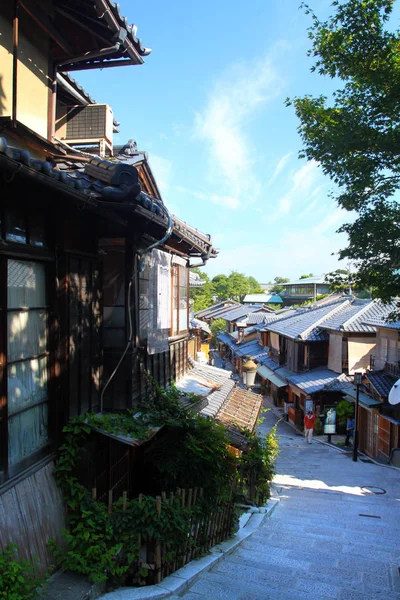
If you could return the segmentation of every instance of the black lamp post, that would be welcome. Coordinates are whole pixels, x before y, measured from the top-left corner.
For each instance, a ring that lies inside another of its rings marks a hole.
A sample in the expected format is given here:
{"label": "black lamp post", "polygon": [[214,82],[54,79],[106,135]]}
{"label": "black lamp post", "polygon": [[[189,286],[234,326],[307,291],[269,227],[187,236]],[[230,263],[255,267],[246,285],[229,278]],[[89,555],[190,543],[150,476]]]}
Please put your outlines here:
{"label": "black lamp post", "polygon": [[354,439],[353,446],[353,455],[352,459],[356,462],[357,461],[358,443],[358,421],[359,399],[359,389],[362,383],[362,379],[363,375],[359,372],[354,373],[354,383],[356,386],[356,392],[355,415]]}

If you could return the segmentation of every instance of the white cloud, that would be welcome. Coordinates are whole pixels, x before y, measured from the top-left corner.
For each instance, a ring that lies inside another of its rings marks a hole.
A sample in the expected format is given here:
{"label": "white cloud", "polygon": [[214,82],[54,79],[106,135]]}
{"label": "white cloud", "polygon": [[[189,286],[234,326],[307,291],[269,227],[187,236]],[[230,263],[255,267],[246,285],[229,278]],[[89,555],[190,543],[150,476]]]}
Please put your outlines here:
{"label": "white cloud", "polygon": [[[302,217],[306,215],[312,211],[318,204],[320,199],[316,198],[299,214],[299,217]],[[311,198],[314,194],[311,194],[313,195],[309,197]]]}
{"label": "white cloud", "polygon": [[268,56],[252,64],[240,63],[233,65],[221,80],[216,83],[211,93],[206,108],[195,115],[195,136],[208,144],[210,157],[209,162],[209,177],[212,182],[222,185],[225,194],[231,198],[240,198],[244,192],[251,191],[257,193],[261,187],[252,171],[252,148],[245,132],[246,123],[258,109],[278,94],[281,87],[282,81],[270,57]]}
{"label": "white cloud", "polygon": [[313,227],[313,233],[320,234],[324,233],[333,226],[337,229],[341,224],[349,220],[349,213],[341,208],[337,208],[336,210],[327,214],[322,220],[322,221]]}
{"label": "white cloud", "polygon": [[182,186],[176,186],[176,190],[177,190],[187,195],[189,195],[203,201],[211,201],[212,203],[220,205],[227,208],[236,209],[240,207],[240,203],[237,197],[226,195],[212,194],[208,194],[194,190],[189,189]]}
{"label": "white cloud", "polygon": [[210,197],[213,203],[220,205],[227,208],[235,209],[239,208],[240,204],[240,202],[237,197],[235,197],[224,195],[212,194],[211,197]]}
{"label": "white cloud", "polygon": [[265,283],[277,276],[284,276],[296,280],[303,272],[312,272],[316,275],[332,271],[343,266],[334,253],[347,245],[347,237],[343,234],[336,234],[332,237],[319,232],[301,231],[294,229],[282,230],[282,235],[279,242],[268,245],[268,243],[242,244],[232,248],[224,248],[224,240],[221,240],[221,251],[218,257],[207,262],[207,273],[211,276],[221,273],[228,274],[234,268],[248,275],[252,275],[259,281]]}
{"label": "white cloud", "polygon": [[290,157],[292,156],[293,152],[289,152],[280,159],[271,178],[268,183],[268,185],[271,185],[278,177],[286,165]]}
{"label": "white cloud", "polygon": [[289,213],[289,212],[295,204],[299,204],[314,195],[315,190],[312,189],[320,175],[318,168],[318,163],[314,161],[310,161],[303,165],[292,174],[291,181],[291,186],[288,191],[278,200],[277,209],[274,214],[269,214],[265,216],[265,221],[273,221]]}

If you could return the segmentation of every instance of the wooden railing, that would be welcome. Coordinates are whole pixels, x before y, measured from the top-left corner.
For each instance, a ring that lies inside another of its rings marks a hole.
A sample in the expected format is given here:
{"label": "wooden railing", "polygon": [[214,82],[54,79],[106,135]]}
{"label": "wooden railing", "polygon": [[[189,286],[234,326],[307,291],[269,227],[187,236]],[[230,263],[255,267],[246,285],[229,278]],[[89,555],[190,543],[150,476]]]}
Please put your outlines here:
{"label": "wooden railing", "polygon": [[400,378],[400,372],[399,363],[394,363],[385,362],[384,370],[392,375],[396,376],[396,377]]}

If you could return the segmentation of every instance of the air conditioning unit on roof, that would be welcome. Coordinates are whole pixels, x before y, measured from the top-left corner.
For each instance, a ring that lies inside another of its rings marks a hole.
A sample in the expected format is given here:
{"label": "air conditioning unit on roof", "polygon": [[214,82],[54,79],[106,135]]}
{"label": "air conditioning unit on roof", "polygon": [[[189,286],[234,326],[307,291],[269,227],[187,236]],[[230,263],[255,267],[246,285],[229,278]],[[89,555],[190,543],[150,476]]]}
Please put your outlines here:
{"label": "air conditioning unit on roof", "polygon": [[112,155],[113,143],[113,113],[111,107],[105,104],[91,104],[84,106],[80,105],[68,106],[60,106],[57,108],[56,131],[56,137],[57,137],[72,146],[77,146],[99,145],[99,152],[100,156],[104,156],[108,153]]}

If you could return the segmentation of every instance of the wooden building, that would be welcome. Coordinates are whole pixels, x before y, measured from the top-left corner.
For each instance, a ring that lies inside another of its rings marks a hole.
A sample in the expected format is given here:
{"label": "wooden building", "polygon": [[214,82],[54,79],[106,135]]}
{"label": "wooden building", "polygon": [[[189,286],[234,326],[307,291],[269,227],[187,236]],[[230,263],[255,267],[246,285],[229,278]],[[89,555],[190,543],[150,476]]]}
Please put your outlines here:
{"label": "wooden building", "polygon": [[[149,52],[136,37],[136,29],[127,26],[116,5],[108,0],[50,0],[43,5],[8,1],[0,4],[0,21],[0,299],[0,550],[11,540],[30,558],[38,556],[44,569],[50,562],[46,545],[50,538],[57,538],[65,517],[62,499],[52,476],[55,454],[61,439],[62,428],[69,418],[90,411],[118,411],[138,406],[145,393],[143,374],[149,372],[162,386],[183,376],[188,368],[188,268],[191,258],[197,265],[216,255],[209,237],[168,214],[145,155],[132,142],[121,148],[113,147],[112,134],[116,124],[107,105],[98,105],[65,71],[140,64]],[[95,452],[97,469],[91,475],[97,482],[118,494],[122,484],[133,490],[139,484],[130,476],[134,454],[117,442],[100,440]],[[89,144],[103,157],[92,157],[77,150]]]}

